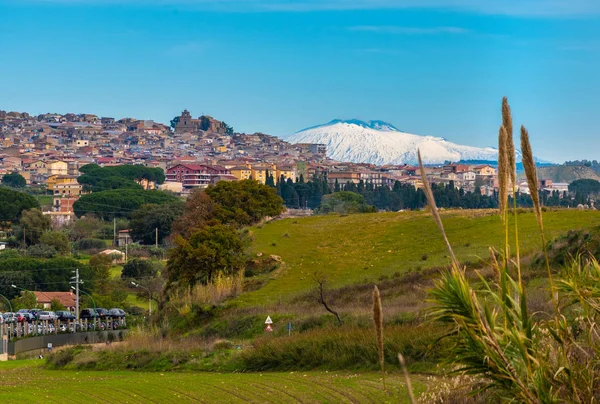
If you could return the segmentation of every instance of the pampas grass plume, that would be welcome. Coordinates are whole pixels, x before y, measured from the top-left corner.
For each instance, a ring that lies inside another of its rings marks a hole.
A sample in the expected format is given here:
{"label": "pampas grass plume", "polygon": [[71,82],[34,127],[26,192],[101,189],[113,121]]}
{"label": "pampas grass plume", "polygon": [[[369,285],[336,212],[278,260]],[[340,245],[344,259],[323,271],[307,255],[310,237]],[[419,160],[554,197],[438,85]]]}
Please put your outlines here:
{"label": "pampas grass plume", "polygon": [[534,210],[539,227],[543,232],[543,227],[542,214],[539,196],[538,180],[536,167],[532,152],[527,129],[523,126],[521,126],[521,141],[522,159],[524,168],[526,175],[530,193],[534,206]]}
{"label": "pampas grass plume", "polygon": [[499,138],[498,142],[499,146],[498,157],[498,169],[499,191],[499,208],[500,214],[503,220],[507,220],[506,216],[508,208],[508,184],[510,173],[508,155],[508,135],[504,126],[501,126],[499,130]]}
{"label": "pampas grass plume", "polygon": [[513,138],[513,125],[511,111],[510,107],[508,103],[507,97],[503,97],[502,104],[502,125],[505,129],[507,133],[506,148],[509,174],[508,179],[514,188],[516,184],[516,160],[514,143]]}

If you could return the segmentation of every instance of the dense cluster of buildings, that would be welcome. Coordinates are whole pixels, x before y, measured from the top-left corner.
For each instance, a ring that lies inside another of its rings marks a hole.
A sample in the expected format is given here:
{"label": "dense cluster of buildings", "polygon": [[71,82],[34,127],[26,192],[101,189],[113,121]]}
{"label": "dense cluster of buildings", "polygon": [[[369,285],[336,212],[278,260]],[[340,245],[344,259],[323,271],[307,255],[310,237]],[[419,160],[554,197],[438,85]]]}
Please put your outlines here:
{"label": "dense cluster of buildings", "polygon": [[[93,163],[103,166],[129,164],[137,164],[162,168],[167,176],[160,188],[184,194],[196,188],[202,188],[222,180],[229,181],[251,178],[265,183],[269,175],[277,181],[281,179],[296,181],[300,176],[307,180],[318,174],[325,174],[331,187],[360,182],[391,186],[397,181],[418,187],[422,185],[416,167],[408,165],[377,166],[334,161],[327,158],[325,144],[291,144],[276,137],[261,133],[248,134],[236,133],[225,123],[203,115],[196,119],[186,110],[172,122],[172,127],[149,120],[140,120],[129,118],[117,119],[89,114],[45,114],[34,116],[25,113],[0,111],[0,175],[16,171],[25,178],[28,184],[44,186],[55,196],[52,210],[56,212],[71,212],[73,202],[82,194],[82,187],[77,181],[80,166]],[[474,191],[477,187],[484,194],[492,195],[497,185],[496,169],[489,165],[446,164],[442,166],[426,168],[428,177],[434,183],[451,183],[468,191]],[[546,184],[563,189],[565,184]],[[519,184],[521,192],[527,192],[525,185]]]}

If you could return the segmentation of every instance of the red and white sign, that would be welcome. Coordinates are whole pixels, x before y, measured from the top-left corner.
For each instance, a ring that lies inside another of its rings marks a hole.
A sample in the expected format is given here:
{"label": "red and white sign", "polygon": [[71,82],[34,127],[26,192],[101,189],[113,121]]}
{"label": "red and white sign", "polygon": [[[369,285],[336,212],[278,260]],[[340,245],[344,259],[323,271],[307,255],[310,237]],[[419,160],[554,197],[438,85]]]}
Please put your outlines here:
{"label": "red and white sign", "polygon": [[271,324],[267,324],[266,329],[265,327],[265,332],[272,332],[273,330]]}

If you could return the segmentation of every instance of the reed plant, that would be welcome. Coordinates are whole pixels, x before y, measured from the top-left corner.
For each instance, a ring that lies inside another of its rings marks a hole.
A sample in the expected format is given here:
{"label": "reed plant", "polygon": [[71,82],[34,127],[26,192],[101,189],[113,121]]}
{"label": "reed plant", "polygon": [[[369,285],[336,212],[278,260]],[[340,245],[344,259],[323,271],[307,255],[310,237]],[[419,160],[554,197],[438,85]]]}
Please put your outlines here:
{"label": "reed plant", "polygon": [[[453,343],[446,355],[456,374],[475,377],[473,393],[486,392],[492,400],[531,403],[576,402],[598,402],[600,398],[600,336],[596,322],[600,309],[600,266],[592,259],[576,259],[564,272],[557,286],[554,281],[547,254],[541,206],[538,195],[537,175],[527,129],[521,127],[521,145],[523,161],[541,237],[554,312],[550,318],[535,321],[527,306],[527,289],[521,276],[516,203],[510,209],[508,202],[509,186],[512,186],[514,200],[516,178],[514,145],[512,139],[512,121],[508,101],[504,97],[502,105],[503,123],[499,131],[499,151],[500,213],[505,234],[505,246],[498,261],[493,250],[491,263],[497,278],[488,281],[475,269],[477,284],[473,284],[466,275],[466,270],[456,259],[431,193],[419,153],[422,178],[430,209],[448,249],[451,260],[450,268],[442,271],[431,292],[429,315],[432,321],[447,325],[450,330],[447,336]],[[514,234],[515,255],[509,251],[510,237]],[[513,216],[514,233],[509,228],[509,213]],[[568,307],[568,315],[563,314]]]}
{"label": "reed plant", "polygon": [[184,315],[190,312],[192,306],[214,305],[223,301],[228,298],[236,296],[243,291],[244,275],[244,271],[239,271],[233,275],[226,275],[220,271],[208,284],[197,284],[192,287],[185,288],[172,292],[169,300],[173,307],[177,308],[179,314]]}

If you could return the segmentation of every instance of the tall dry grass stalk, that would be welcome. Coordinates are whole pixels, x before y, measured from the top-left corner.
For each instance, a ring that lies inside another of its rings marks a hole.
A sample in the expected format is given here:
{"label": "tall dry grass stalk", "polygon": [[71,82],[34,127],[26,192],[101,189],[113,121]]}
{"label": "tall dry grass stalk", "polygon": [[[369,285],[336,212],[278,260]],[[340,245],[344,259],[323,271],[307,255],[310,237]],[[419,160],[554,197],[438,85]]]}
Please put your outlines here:
{"label": "tall dry grass stalk", "polygon": [[376,333],[377,344],[379,356],[379,361],[381,369],[383,386],[384,390],[386,389],[385,380],[384,357],[383,325],[383,317],[381,299],[379,290],[377,286],[375,286],[373,292],[373,319],[375,327]]}
{"label": "tall dry grass stalk", "polygon": [[557,316],[559,312],[559,308],[554,286],[553,277],[550,268],[549,258],[547,250],[547,244],[544,231],[542,212],[539,196],[539,192],[537,171],[527,129],[523,126],[521,126],[521,147],[523,164],[526,175],[531,197],[534,205],[534,211],[540,232],[545,261],[553,302]]}
{"label": "tall dry grass stalk", "polygon": [[433,217],[441,233],[445,243],[448,250],[453,264],[456,268],[460,268],[460,265],[454,253],[446,234],[433,194],[432,190],[426,175],[424,165],[423,166],[420,150],[418,150],[418,158],[420,170],[421,175],[426,197]]}
{"label": "tall dry grass stalk", "polygon": [[412,386],[403,355],[399,352],[398,357],[399,361],[401,365],[407,388],[409,399],[411,404],[415,404],[416,402],[413,392]]}
{"label": "tall dry grass stalk", "polygon": [[507,97],[503,97],[502,104],[502,125],[505,129],[507,133],[507,142],[506,140],[509,174],[508,178],[511,183],[513,187],[516,183],[516,159],[514,143],[513,138],[513,125],[511,111],[510,107],[508,103]]}

